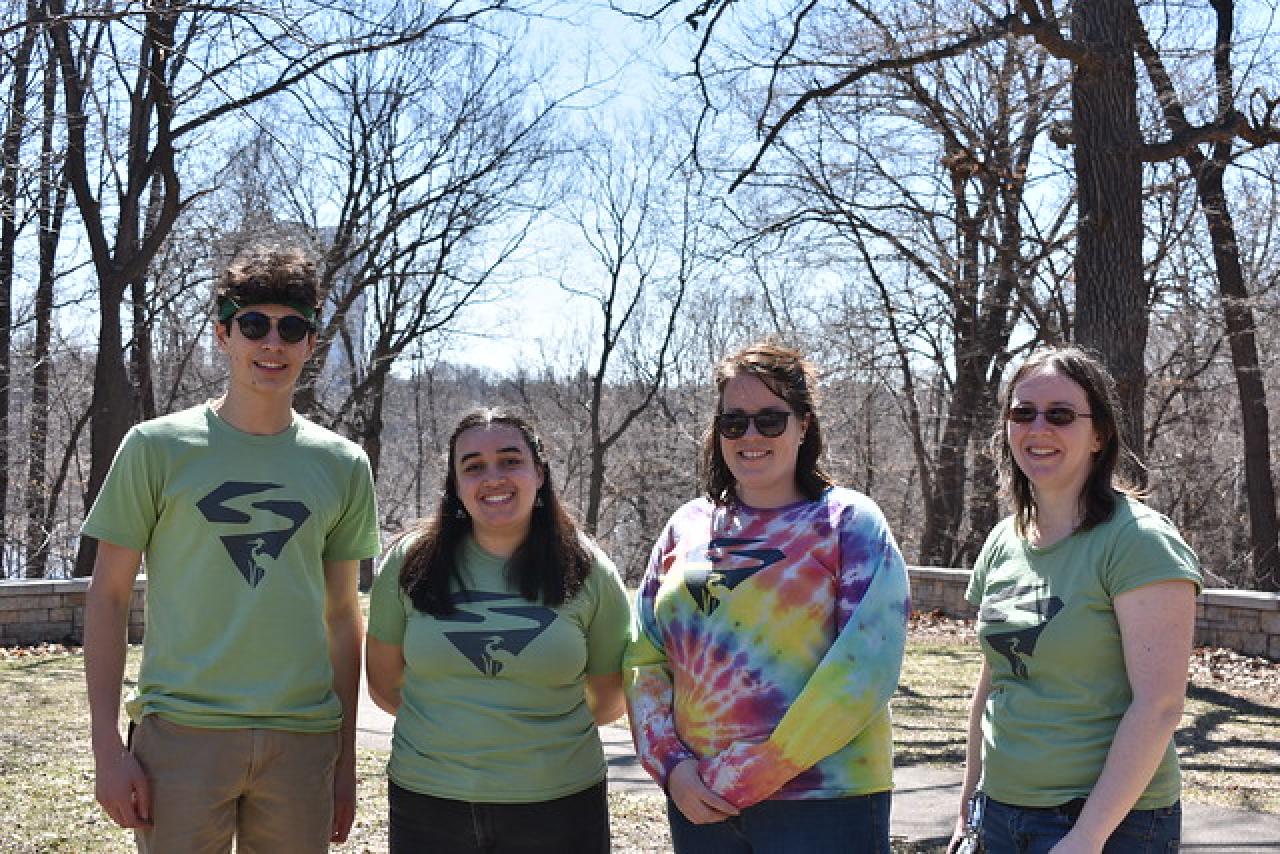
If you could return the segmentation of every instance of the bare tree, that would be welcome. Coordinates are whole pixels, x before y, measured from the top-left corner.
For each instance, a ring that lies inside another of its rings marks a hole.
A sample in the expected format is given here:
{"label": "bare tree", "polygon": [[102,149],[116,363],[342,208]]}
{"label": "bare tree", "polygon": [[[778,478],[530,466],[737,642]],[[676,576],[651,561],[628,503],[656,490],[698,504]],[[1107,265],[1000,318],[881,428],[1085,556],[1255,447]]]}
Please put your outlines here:
{"label": "bare tree", "polygon": [[8,107],[0,153],[3,162],[0,166],[0,540],[6,529],[10,458],[9,430],[10,424],[11,344],[12,340],[15,251],[19,233],[19,178],[21,149],[26,135],[30,70],[34,50],[39,33],[38,22],[38,3],[29,0],[21,37],[14,54]]}
{"label": "bare tree", "polygon": [[586,467],[584,526],[590,534],[598,533],[606,495],[610,451],[654,403],[673,361],[675,337],[684,300],[698,278],[704,275],[708,206],[700,196],[697,175],[669,157],[670,149],[659,136],[625,133],[616,143],[584,152],[581,173],[585,201],[573,219],[598,277],[563,276],[559,285],[568,293],[590,301],[599,312],[593,321],[595,342],[577,374],[575,408],[580,406],[585,417]]}
{"label": "bare tree", "polygon": [[[355,439],[365,448],[376,476],[381,471],[387,402],[394,369],[404,356],[440,342],[457,324],[468,304],[497,292],[504,269],[548,204],[545,175],[558,154],[552,132],[560,101],[540,96],[531,75],[515,72],[508,49],[516,37],[481,34],[472,39],[427,40],[389,54],[363,55],[336,63],[298,91],[299,115],[269,125],[273,143],[249,152],[276,175],[265,177],[267,206],[296,221],[295,228],[321,252],[325,312],[315,355],[306,369],[294,404],[303,412]],[[247,239],[263,228],[262,218],[250,209],[238,239]],[[370,565],[362,573],[365,582],[372,582]]]}
{"label": "bare tree", "polygon": [[[993,463],[985,449],[995,424],[997,391],[1017,324],[1030,331],[1031,342],[1065,335],[1048,308],[1062,285],[1047,267],[1067,244],[1070,195],[1054,187],[1058,168],[1039,148],[1064,86],[1043,52],[1019,43],[993,42],[949,60],[900,68],[845,92],[843,98],[820,101],[791,122],[789,133],[742,183],[756,216],[742,221],[753,241],[788,234],[793,267],[847,270],[844,300],[873,303],[876,310],[851,309],[833,317],[822,302],[818,324],[839,347],[839,359],[881,371],[887,387],[899,390],[900,414],[915,462],[923,518],[918,559],[924,564],[950,566],[972,558],[998,514]],[[841,22],[836,21],[825,42],[838,43]],[[838,328],[845,322],[867,323],[856,332]],[[861,388],[854,392],[872,402],[874,395]]]}
{"label": "bare tree", "polygon": [[[172,0],[107,12],[93,5],[71,9],[65,0],[48,0],[46,25],[62,72],[68,145],[66,166],[98,279],[99,330],[90,443],[91,459],[85,501],[92,502],[132,416],[134,399],[124,361],[120,306],[127,290],[144,281],[146,271],[193,191],[184,192],[180,147],[264,101],[289,90],[340,59],[410,44],[433,34],[458,29],[505,7],[503,0],[416,8],[407,17],[401,6],[335,7],[327,3],[296,2],[285,11],[248,2],[210,9]],[[77,558],[76,574],[89,574],[96,549],[93,541],[85,541]],[[354,36],[348,22],[362,22]]]}
{"label": "bare tree", "polygon": [[[43,578],[46,573],[57,505],[62,489],[49,489],[47,466],[50,410],[51,347],[57,255],[69,193],[69,186],[54,139],[57,116],[57,65],[50,60],[43,69],[40,155],[37,210],[38,236],[38,273],[33,305],[35,331],[32,343],[32,380],[28,437],[28,472],[25,493],[26,514],[25,575],[29,578]],[[69,448],[74,448],[78,430],[71,437]]]}
{"label": "bare tree", "polygon": [[[558,102],[536,98],[531,80],[511,73],[508,58],[492,44],[419,44],[391,56],[363,57],[345,63],[314,81],[305,119],[317,138],[311,178],[297,184],[292,206],[324,251],[329,313],[297,404],[360,441],[378,472],[387,384],[397,359],[452,328],[470,301],[486,294],[547,204],[544,177],[557,152],[551,134]],[[340,210],[336,223],[324,227],[317,211],[327,204]]]}
{"label": "bare tree", "polygon": [[[94,498],[132,415],[134,394],[124,364],[120,309],[126,290],[144,281],[147,268],[192,194],[183,195],[178,146],[263,101],[288,90],[341,59],[410,44],[505,8],[503,2],[425,6],[406,18],[395,5],[390,18],[378,4],[340,14],[331,4],[292,4],[287,17],[271,7],[239,2],[214,11],[171,0],[105,13],[93,6],[80,10],[69,9],[65,0],[48,0],[46,22],[61,69],[67,113],[67,168],[99,283],[99,345],[93,387],[90,472],[85,503]],[[90,573],[96,545],[86,539],[77,558],[77,575]],[[97,110],[96,137],[91,137],[90,110]],[[359,32],[343,31],[343,23],[362,22]],[[154,192],[146,217],[142,211],[149,192]],[[228,55],[228,45],[237,45],[238,55]]]}
{"label": "bare tree", "polygon": [[[755,115],[756,149],[730,185],[735,188],[756,171],[793,122],[816,103],[843,97],[864,81],[926,63],[950,60],[993,40],[1029,36],[1052,55],[1072,65],[1072,118],[1059,137],[1073,144],[1077,196],[1076,295],[1075,340],[1099,350],[1116,375],[1128,418],[1128,435],[1134,447],[1141,447],[1145,378],[1143,358],[1148,320],[1146,281],[1142,275],[1141,164],[1152,152],[1144,146],[1138,123],[1134,24],[1137,14],[1133,0],[1107,0],[1070,4],[1070,36],[1063,28],[1069,17],[1049,0],[1019,0],[1003,16],[981,3],[957,0],[941,8],[970,11],[965,24],[955,27],[940,26],[936,6],[864,3],[838,9],[821,2],[805,4],[754,28],[767,35],[757,38],[735,25],[738,8],[728,0],[703,0],[686,13],[686,19],[698,32],[693,71],[705,99],[699,128],[705,127],[720,109],[714,94],[730,88],[729,81],[753,75],[766,81],[767,94]],[[846,9],[853,37],[842,43],[822,43],[811,34]],[[1208,138],[1219,131],[1213,123],[1190,128],[1183,141]],[[1269,114],[1264,127],[1254,126],[1254,132],[1269,132]],[[653,16],[669,11],[679,4],[666,4]],[[817,43],[822,52],[808,52]]]}
{"label": "bare tree", "polygon": [[[1239,241],[1225,185],[1225,174],[1237,155],[1237,142],[1243,134],[1249,145],[1263,145],[1280,140],[1280,136],[1263,127],[1270,125],[1270,117],[1249,123],[1235,106],[1236,89],[1232,60],[1234,36],[1234,3],[1229,0],[1211,0],[1215,21],[1212,55],[1216,98],[1214,124],[1222,130],[1215,138],[1177,146],[1177,140],[1198,136],[1171,77],[1143,22],[1135,14],[1136,47],[1151,81],[1174,145],[1193,175],[1200,209],[1206,219],[1236,384],[1244,446],[1243,468],[1248,502],[1253,572],[1258,589],[1280,591],[1280,524],[1277,520],[1270,442],[1269,415],[1254,318],[1240,256]],[[1172,153],[1162,149],[1162,157]],[[1201,145],[1208,145],[1207,156]]]}

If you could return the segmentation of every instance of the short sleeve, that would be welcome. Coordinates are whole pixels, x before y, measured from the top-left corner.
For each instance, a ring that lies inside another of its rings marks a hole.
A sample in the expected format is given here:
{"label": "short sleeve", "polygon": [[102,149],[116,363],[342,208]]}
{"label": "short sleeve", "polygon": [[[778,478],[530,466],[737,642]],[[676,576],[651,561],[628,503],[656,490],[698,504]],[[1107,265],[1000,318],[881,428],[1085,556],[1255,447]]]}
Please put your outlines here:
{"label": "short sleeve", "polygon": [[998,524],[989,534],[975,561],[964,596],[966,601],[974,605],[981,605],[985,587],[986,574],[992,562],[1004,524]]}
{"label": "short sleeve", "polygon": [[412,541],[409,537],[405,537],[396,542],[389,550],[380,565],[370,594],[369,615],[367,632],[371,637],[388,644],[403,646],[408,609],[412,607],[412,602],[402,590],[400,583],[400,576],[405,554]]}
{"label": "short sleeve", "polygon": [[587,630],[587,659],[586,672],[589,676],[621,673],[623,655],[628,642],[630,621],[630,608],[628,594],[615,566],[606,556],[596,550],[595,555],[596,561],[592,571],[597,601],[595,611]]}
{"label": "short sleeve", "polygon": [[1103,569],[1103,583],[1110,596],[1114,597],[1146,585],[1163,581],[1184,580],[1192,582],[1198,593],[1203,585],[1198,558],[1182,538],[1171,521],[1159,513],[1150,511],[1137,515],[1132,522],[1124,527],[1117,537],[1112,556]]}
{"label": "short sleeve", "polygon": [[375,491],[369,462],[366,455],[361,450],[352,465],[342,512],[326,536],[323,560],[357,560],[374,557],[379,553],[379,537]]}
{"label": "short sleeve", "polygon": [[135,427],[128,431],[117,452],[101,489],[82,527],[82,534],[120,546],[141,552],[146,550],[160,513],[160,497],[162,490],[157,466],[151,458],[145,434]]}

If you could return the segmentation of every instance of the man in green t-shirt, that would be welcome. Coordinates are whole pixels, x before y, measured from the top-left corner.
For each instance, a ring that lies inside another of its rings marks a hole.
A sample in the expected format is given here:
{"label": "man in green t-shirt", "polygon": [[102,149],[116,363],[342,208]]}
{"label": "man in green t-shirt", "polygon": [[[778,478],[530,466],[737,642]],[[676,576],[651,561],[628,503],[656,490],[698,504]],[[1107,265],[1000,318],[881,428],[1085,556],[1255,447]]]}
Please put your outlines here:
{"label": "man in green t-shirt", "polygon": [[[376,510],[369,462],[359,447],[293,412],[292,395],[303,366],[314,350],[318,299],[316,267],[297,249],[261,248],[238,257],[223,274],[216,289],[215,343],[228,361],[227,391],[217,400],[137,425],[125,437],[81,532],[99,541],[85,615],[85,661],[99,802],[118,825],[133,829],[143,852],[228,851],[234,838],[241,852],[319,852],[347,837],[355,812],[354,743],[362,628],[356,589],[357,562],[379,552]],[[120,737],[119,713],[128,608],[134,580],[145,557],[148,587],[143,658],[136,689],[125,704],[130,720],[128,743]]]}

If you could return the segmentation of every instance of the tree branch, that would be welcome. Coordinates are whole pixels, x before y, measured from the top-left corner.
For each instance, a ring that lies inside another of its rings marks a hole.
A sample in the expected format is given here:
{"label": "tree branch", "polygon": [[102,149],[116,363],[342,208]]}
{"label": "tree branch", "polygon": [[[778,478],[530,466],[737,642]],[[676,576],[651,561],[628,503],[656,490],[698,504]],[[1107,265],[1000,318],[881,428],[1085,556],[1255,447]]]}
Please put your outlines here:
{"label": "tree branch", "polygon": [[769,130],[750,163],[738,174],[729,187],[730,194],[756,171],[766,154],[773,146],[783,129],[813,101],[833,96],[857,82],[869,76],[953,57],[1013,32],[1019,20],[1011,14],[952,43],[912,55],[885,58],[856,68],[837,80],[827,85],[808,90],[796,99]]}

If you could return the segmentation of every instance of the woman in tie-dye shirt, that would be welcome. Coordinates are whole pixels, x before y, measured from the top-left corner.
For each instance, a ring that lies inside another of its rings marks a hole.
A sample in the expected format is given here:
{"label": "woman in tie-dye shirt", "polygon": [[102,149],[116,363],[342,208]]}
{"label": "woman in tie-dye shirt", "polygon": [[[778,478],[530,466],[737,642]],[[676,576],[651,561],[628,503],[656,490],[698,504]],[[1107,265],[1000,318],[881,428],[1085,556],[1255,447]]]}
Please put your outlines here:
{"label": "woman in tie-dye shirt", "polygon": [[668,812],[676,852],[889,851],[889,804],[892,781],[892,742],[888,703],[899,678],[909,601],[905,565],[880,510],[868,497],[834,485],[821,466],[822,438],[816,411],[813,367],[797,351],[765,341],[724,359],[715,371],[719,410],[705,440],[702,473],[706,495],[681,507],[671,518],[655,545],[639,597],[626,668],[631,723],[640,760],[669,795]]}

